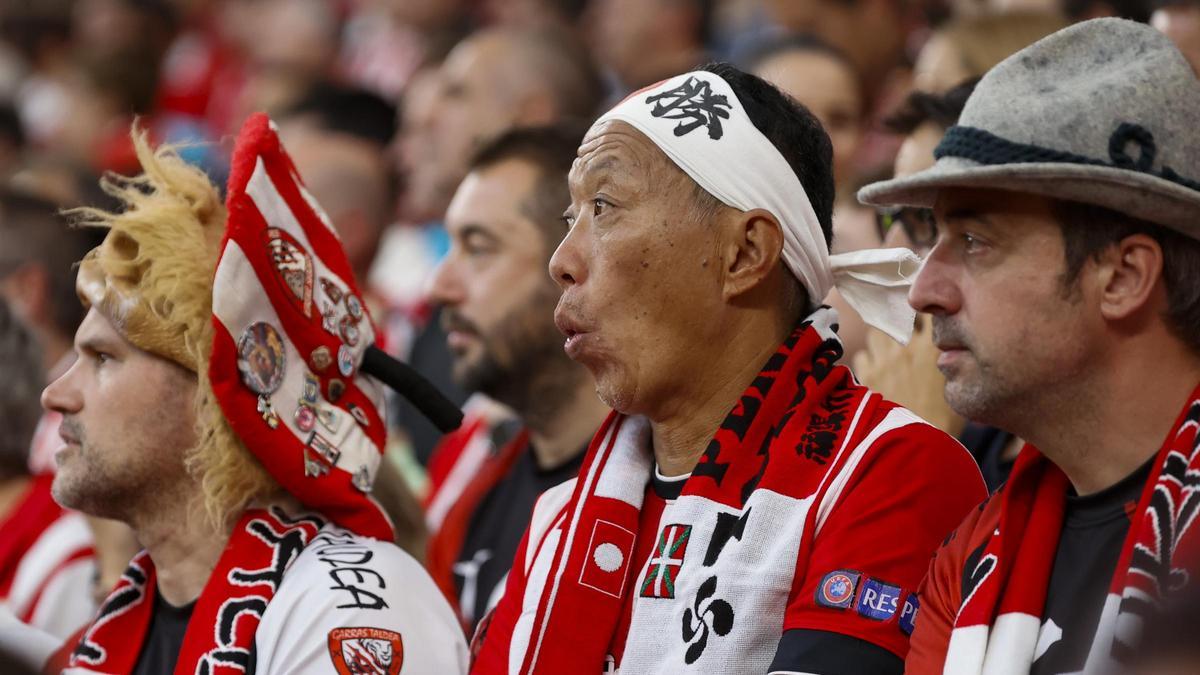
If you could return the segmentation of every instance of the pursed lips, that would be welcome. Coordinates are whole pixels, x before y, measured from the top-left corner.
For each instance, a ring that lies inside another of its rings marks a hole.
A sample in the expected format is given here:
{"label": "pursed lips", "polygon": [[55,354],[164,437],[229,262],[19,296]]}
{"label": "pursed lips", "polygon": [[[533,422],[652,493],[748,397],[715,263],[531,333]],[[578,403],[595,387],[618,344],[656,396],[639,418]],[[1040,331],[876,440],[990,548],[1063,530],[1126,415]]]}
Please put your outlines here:
{"label": "pursed lips", "polygon": [[560,304],[555,310],[554,319],[556,327],[565,336],[564,349],[570,358],[577,358],[584,340],[591,332],[572,317],[570,317]]}

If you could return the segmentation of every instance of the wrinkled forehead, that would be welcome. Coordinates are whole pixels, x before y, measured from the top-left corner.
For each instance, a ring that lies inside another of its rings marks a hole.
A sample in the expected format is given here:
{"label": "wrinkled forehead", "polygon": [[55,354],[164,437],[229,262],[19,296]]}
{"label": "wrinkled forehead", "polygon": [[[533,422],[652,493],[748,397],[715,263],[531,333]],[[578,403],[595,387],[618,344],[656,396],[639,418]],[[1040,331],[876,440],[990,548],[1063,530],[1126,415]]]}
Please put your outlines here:
{"label": "wrinkled forehead", "polygon": [[572,189],[604,180],[624,184],[633,183],[642,183],[674,173],[686,176],[668,157],[663,151],[644,134],[628,123],[620,120],[611,119],[599,122],[591,127],[585,136],[578,150],[569,175]]}

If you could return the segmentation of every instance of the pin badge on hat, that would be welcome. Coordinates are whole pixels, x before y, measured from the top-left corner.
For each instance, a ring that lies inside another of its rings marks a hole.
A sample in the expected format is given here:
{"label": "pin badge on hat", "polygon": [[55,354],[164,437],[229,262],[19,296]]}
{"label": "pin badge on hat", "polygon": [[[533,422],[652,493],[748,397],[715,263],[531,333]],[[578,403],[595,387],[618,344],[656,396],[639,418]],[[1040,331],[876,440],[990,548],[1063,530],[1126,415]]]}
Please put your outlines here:
{"label": "pin badge on hat", "polygon": [[306,317],[311,316],[313,297],[313,264],[310,256],[290,234],[278,228],[269,228],[266,232],[270,254],[279,278],[291,295],[291,299]]}
{"label": "pin badge on hat", "polygon": [[352,480],[353,485],[361,492],[368,493],[372,491],[372,482],[367,468],[364,464],[354,474]]}
{"label": "pin badge on hat", "polygon": [[345,383],[338,379],[331,379],[327,386],[327,399],[331,402],[339,401],[345,391]]}
{"label": "pin badge on hat", "polygon": [[318,371],[324,371],[333,363],[333,358],[329,348],[325,346],[320,346],[313,350],[310,357],[310,362],[314,369]]}
{"label": "pin badge on hat", "polygon": [[336,434],[340,427],[341,419],[332,409],[321,407],[317,407],[316,412],[317,418],[321,425],[331,433]]}
{"label": "pin badge on hat", "polygon": [[301,402],[310,406],[315,406],[319,397],[319,380],[310,373],[306,372],[301,397]]}
{"label": "pin badge on hat", "polygon": [[239,338],[237,348],[237,364],[243,383],[253,392],[258,395],[258,411],[271,428],[277,428],[279,419],[272,407],[268,397],[282,386],[285,363],[283,340],[276,328],[265,322],[256,322],[247,327]]}
{"label": "pin badge on hat", "polygon": [[332,303],[337,304],[342,301],[343,291],[335,284],[326,277],[321,277],[320,282],[322,290],[325,295]]}
{"label": "pin badge on hat", "polygon": [[338,352],[338,369],[341,374],[346,377],[352,377],[355,367],[353,353],[347,345],[340,345]]}
{"label": "pin badge on hat", "polygon": [[297,408],[294,415],[294,421],[298,429],[304,432],[309,432],[314,428],[317,417],[317,414],[313,407],[302,403]]}
{"label": "pin badge on hat", "polygon": [[363,310],[361,302],[358,297],[350,293],[346,298],[345,305],[350,316],[356,321],[361,320],[363,316]]}
{"label": "pin badge on hat", "polygon": [[360,338],[360,330],[355,319],[352,316],[348,315],[342,318],[340,323],[339,330],[341,336],[346,345],[350,347],[354,347],[358,345]]}
{"label": "pin badge on hat", "polygon": [[336,306],[328,303],[323,303],[321,311],[322,317],[322,328],[327,332],[335,336],[339,336],[338,329],[338,321],[335,309]]}
{"label": "pin badge on hat", "polygon": [[360,407],[352,403],[347,404],[347,408],[355,419],[361,426],[366,427],[369,425],[369,419],[367,416],[365,411]]}
{"label": "pin badge on hat", "polygon": [[318,477],[326,475],[336,464],[341,454],[337,447],[318,432],[314,431],[304,449],[304,458],[305,475],[309,477]]}

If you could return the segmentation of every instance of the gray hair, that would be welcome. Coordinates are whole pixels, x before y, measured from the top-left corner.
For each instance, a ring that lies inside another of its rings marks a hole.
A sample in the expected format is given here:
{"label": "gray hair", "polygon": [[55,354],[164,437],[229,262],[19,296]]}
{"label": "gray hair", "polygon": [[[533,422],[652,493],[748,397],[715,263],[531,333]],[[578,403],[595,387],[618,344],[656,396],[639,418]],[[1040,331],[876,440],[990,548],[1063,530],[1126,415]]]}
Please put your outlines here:
{"label": "gray hair", "polygon": [[0,477],[24,474],[28,472],[27,464],[31,441],[41,415],[40,394],[45,382],[41,358],[41,350],[31,331],[14,316],[8,304],[0,298],[0,369],[4,384],[0,388],[0,427]]}

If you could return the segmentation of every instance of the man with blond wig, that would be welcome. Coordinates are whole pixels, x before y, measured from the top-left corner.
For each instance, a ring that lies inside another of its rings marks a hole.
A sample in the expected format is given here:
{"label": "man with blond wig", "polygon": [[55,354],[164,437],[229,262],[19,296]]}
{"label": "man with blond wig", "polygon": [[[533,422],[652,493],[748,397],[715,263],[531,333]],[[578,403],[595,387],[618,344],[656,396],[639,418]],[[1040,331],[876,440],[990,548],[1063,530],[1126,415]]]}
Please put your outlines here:
{"label": "man with blond wig", "polygon": [[255,115],[245,126],[233,159],[227,209],[207,177],[168,149],[152,150],[140,134],[134,140],[144,175],[107,181],[106,188],[125,205],[119,214],[85,209],[76,214],[85,224],[109,228],[108,236],[80,264],[76,288],[88,312],[75,338],[77,364],[44,390],[43,404],[64,415],[53,493],[63,505],[130,524],[143,546],[90,625],[49,664],[72,673],[331,673],[462,672],[466,651],[455,618],[420,565],[389,542],[391,526],[369,495],[383,444],[382,399],[379,384],[359,371],[375,337],[344,254],[323,216],[298,180],[267,118]]}

